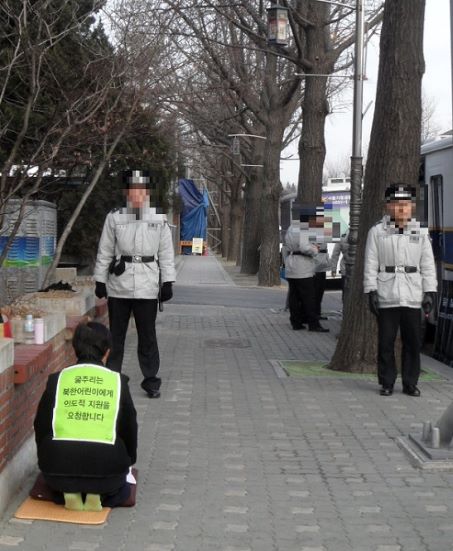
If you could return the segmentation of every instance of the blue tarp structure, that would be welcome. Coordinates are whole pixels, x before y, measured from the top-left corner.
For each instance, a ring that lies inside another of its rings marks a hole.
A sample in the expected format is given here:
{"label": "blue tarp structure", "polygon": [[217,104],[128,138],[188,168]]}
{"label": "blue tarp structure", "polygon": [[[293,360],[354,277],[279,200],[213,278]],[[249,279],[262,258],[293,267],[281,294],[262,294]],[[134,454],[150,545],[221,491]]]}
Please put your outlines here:
{"label": "blue tarp structure", "polygon": [[183,204],[183,209],[181,215],[181,241],[188,241],[196,237],[206,240],[207,236],[207,211],[209,204],[208,195],[205,188],[202,193],[198,189],[193,180],[187,179],[179,179],[179,191]]}

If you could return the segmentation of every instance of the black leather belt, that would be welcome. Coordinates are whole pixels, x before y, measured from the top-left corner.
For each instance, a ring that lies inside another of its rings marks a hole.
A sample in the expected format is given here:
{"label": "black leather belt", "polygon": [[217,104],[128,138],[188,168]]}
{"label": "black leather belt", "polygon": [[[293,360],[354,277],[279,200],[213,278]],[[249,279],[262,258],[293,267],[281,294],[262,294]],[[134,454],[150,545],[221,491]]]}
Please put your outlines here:
{"label": "black leather belt", "polygon": [[292,252],[289,254],[296,255],[303,255],[303,253],[299,251],[294,251],[296,252]]}
{"label": "black leather belt", "polygon": [[413,266],[385,266],[385,269],[381,271],[385,271],[387,273],[403,272],[408,273],[416,273],[417,271],[417,267]]}
{"label": "black leather belt", "polygon": [[131,256],[121,256],[121,259],[125,261],[125,262],[134,263],[143,263],[154,262],[154,256],[144,256],[135,255]]}

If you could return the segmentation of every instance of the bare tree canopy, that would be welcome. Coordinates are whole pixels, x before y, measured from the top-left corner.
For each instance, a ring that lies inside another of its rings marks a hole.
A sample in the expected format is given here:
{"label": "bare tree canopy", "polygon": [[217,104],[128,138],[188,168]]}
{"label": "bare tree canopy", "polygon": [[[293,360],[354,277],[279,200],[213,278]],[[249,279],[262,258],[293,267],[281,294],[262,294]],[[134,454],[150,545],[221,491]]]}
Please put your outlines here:
{"label": "bare tree canopy", "polygon": [[[160,118],[159,83],[163,75],[171,71],[164,55],[163,28],[144,37],[125,19],[116,20],[113,12],[104,11],[103,22],[111,23],[108,39],[99,16],[104,1],[72,0],[64,2],[22,0],[18,2],[3,2],[0,7],[0,219],[6,203],[12,196],[22,198],[21,209],[13,227],[2,227],[2,232],[8,236],[8,243],[0,256],[1,265],[20,225],[27,200],[34,198],[53,198],[58,181],[62,187],[76,172],[84,187],[60,236],[54,260],[47,274],[47,284],[59,261],[64,245],[89,197],[107,169],[125,164],[128,158],[140,159],[148,166],[162,162],[162,155],[146,148],[147,136],[157,130],[156,120],[165,125],[165,117]],[[111,159],[120,145],[122,162]],[[137,151],[139,141],[143,151]]]}

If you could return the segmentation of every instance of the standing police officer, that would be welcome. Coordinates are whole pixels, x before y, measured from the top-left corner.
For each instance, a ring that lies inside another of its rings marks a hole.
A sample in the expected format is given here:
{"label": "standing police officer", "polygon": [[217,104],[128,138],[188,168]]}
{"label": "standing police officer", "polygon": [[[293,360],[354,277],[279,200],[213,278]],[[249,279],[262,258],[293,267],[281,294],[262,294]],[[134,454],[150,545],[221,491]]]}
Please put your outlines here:
{"label": "standing police officer", "polygon": [[377,316],[378,326],[378,377],[381,396],[391,396],[397,374],[395,362],[394,345],[398,329],[400,329],[402,344],[402,377],[403,393],[412,396],[421,396],[417,386],[420,370],[421,326],[421,307],[427,315],[436,303],[437,280],[432,248],[427,229],[421,227],[414,217],[416,193],[415,187],[399,183],[390,185],[385,192],[387,213],[381,221],[369,230],[365,253],[364,292],[368,294],[370,311]]}
{"label": "standing police officer", "polygon": [[108,297],[109,322],[113,341],[113,346],[108,363],[108,368],[121,372],[124,351],[124,344],[131,312],[134,314],[138,338],[138,357],[141,370],[144,378],[141,385],[150,398],[159,398],[161,381],[157,375],[160,364],[155,325],[158,303],[158,298],[163,302],[172,298],[172,284],[175,280],[174,254],[171,233],[165,215],[155,213],[150,206],[150,180],[148,172],[137,170],[123,172],[123,178],[127,200],[127,207],[113,210],[107,215],[100,241],[94,275],[96,286],[95,294],[99,298]]}
{"label": "standing police officer", "polygon": [[316,310],[314,281],[315,267],[314,257],[318,254],[319,246],[308,241],[308,232],[302,232],[300,228],[300,222],[296,221],[291,224],[285,235],[285,273],[289,288],[289,305],[291,326],[295,330],[306,329],[302,322],[308,322],[309,331],[318,332],[327,332],[330,330],[322,327],[319,322]]}

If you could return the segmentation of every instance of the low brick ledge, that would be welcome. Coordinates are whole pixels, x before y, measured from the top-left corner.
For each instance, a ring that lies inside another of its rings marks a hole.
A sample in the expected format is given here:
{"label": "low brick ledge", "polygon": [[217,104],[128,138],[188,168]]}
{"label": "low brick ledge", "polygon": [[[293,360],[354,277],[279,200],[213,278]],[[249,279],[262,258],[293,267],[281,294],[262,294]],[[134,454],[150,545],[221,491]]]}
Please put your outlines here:
{"label": "low brick ledge", "polygon": [[49,342],[42,345],[28,344],[20,344],[15,346],[14,355],[14,384],[23,384],[26,382],[37,373],[44,369],[51,359],[53,350],[51,342]]}

